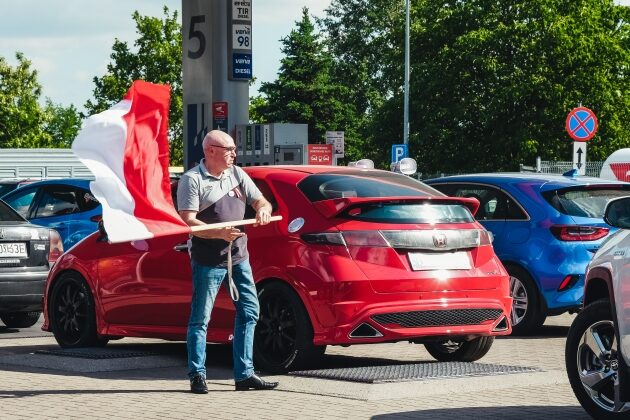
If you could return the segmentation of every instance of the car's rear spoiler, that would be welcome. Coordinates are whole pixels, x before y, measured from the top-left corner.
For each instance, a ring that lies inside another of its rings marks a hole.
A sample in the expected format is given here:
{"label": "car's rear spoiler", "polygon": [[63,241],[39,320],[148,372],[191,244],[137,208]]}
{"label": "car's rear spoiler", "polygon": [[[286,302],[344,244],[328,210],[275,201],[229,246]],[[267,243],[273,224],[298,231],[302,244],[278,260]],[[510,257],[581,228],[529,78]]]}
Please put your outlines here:
{"label": "car's rear spoiler", "polygon": [[394,196],[392,197],[351,197],[332,199],[314,202],[313,205],[324,217],[331,218],[337,216],[344,211],[351,207],[374,203],[414,203],[457,204],[465,205],[475,216],[480,204],[476,198],[453,197],[441,197],[429,196],[425,197],[409,196]]}

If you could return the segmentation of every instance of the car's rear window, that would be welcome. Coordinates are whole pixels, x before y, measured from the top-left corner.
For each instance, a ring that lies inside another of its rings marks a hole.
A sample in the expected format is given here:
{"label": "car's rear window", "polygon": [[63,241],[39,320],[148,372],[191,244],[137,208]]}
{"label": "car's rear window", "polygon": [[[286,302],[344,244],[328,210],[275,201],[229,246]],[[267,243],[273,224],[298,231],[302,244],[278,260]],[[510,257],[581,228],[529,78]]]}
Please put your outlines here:
{"label": "car's rear window", "polygon": [[307,177],[299,183],[298,187],[311,202],[348,197],[379,197],[402,196],[424,197],[431,196],[443,196],[443,194],[429,186],[407,176],[394,173],[382,172],[366,172],[359,174],[342,174],[336,173],[314,174]]}
{"label": "car's rear window", "polygon": [[578,217],[603,218],[606,204],[612,199],[624,196],[630,196],[630,189],[621,187],[606,188],[580,187],[573,187],[571,188],[547,191],[542,193],[543,197],[556,209],[562,213],[569,215]]}
{"label": "car's rear window", "polygon": [[12,208],[0,199],[0,222],[25,222],[26,220],[22,217]]}
{"label": "car's rear window", "polygon": [[341,217],[370,222],[411,224],[424,223],[436,224],[443,223],[470,223],[474,222],[474,218],[468,209],[462,204],[413,203],[405,203],[388,202],[384,203],[366,203],[351,207]]}

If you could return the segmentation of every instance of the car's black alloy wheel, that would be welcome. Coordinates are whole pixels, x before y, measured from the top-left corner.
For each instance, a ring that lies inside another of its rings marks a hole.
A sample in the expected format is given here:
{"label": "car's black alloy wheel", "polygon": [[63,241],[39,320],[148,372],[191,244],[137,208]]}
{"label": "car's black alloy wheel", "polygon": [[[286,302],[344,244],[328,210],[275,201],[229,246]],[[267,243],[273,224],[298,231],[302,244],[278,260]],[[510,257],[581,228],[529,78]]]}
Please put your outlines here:
{"label": "car's black alloy wheel", "polygon": [[316,363],[325,351],[325,346],[314,346],[312,326],[307,313],[299,297],[289,286],[279,282],[271,282],[263,285],[259,290],[260,314],[255,333],[254,348],[255,366],[271,373],[282,373],[292,370],[303,368]]}
{"label": "car's black alloy wheel", "polygon": [[630,418],[630,404],[618,400],[618,395],[615,391],[619,384],[618,372],[619,362],[618,344],[616,339],[615,326],[612,320],[611,303],[607,300],[599,300],[588,305],[578,315],[572,324],[567,337],[565,353],[565,359],[567,372],[571,386],[576,397],[582,406],[592,417],[605,419],[622,418]]}
{"label": "car's black alloy wheel", "polygon": [[486,336],[482,337],[478,337],[468,341],[456,341],[448,340],[424,343],[426,350],[437,360],[441,362],[454,361],[472,362],[478,360],[487,354],[491,347],[494,341],[494,336]]}
{"label": "car's black alloy wheel", "polygon": [[55,282],[50,297],[49,308],[52,330],[57,341],[62,347],[80,347],[97,346],[106,344],[107,340],[98,338],[96,331],[95,313],[94,302],[90,291],[84,279],[77,274],[69,273],[64,275]]}
{"label": "car's black alloy wheel", "polygon": [[27,328],[32,326],[36,324],[40,317],[41,312],[35,311],[29,312],[18,312],[4,313],[0,314],[0,318],[5,325],[10,328]]}

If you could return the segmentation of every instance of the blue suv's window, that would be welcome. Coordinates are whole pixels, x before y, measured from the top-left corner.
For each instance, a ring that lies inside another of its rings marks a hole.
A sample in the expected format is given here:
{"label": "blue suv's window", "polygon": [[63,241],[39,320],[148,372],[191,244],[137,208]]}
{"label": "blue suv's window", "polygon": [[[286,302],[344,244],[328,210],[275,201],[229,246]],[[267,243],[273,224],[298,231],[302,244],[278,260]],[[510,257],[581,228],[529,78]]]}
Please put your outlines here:
{"label": "blue suv's window", "polygon": [[480,202],[480,206],[475,216],[476,220],[527,220],[528,216],[523,211],[509,196],[499,189],[490,186],[477,184],[438,184],[432,186],[437,189],[446,194],[453,197],[458,197],[475,198]]}
{"label": "blue suv's window", "polygon": [[611,199],[630,195],[630,190],[622,187],[616,188],[600,188],[584,187],[576,188],[571,188],[547,191],[542,193],[543,197],[556,209],[562,213],[569,215],[578,217],[603,218],[606,205]]}

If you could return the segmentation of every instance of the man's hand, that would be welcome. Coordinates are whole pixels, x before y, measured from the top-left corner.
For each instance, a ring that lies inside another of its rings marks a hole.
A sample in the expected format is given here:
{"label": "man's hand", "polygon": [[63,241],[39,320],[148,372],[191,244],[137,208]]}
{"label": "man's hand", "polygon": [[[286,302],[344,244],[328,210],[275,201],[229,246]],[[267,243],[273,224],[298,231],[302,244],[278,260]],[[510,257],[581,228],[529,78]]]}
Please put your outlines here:
{"label": "man's hand", "polygon": [[258,209],[256,216],[256,224],[254,224],[254,226],[265,225],[269,223],[270,221],[271,215],[269,211],[266,207],[265,207]]}
{"label": "man's hand", "polygon": [[233,241],[245,235],[245,233],[236,228],[232,227],[224,227],[226,228],[215,229],[211,229],[198,231],[193,233],[193,235],[200,238],[209,239],[221,239],[227,242]]}

